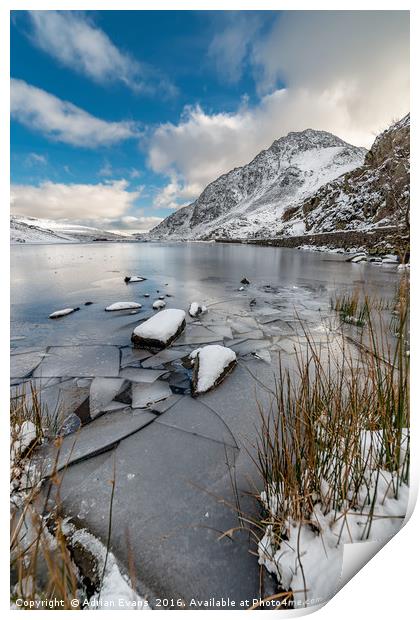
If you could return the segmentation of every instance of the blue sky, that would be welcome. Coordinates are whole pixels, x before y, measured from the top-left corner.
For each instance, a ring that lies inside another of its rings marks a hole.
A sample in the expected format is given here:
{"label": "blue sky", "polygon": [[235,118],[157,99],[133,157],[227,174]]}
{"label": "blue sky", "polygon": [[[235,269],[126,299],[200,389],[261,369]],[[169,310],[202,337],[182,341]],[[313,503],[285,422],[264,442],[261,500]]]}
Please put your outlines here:
{"label": "blue sky", "polygon": [[210,181],[235,166],[244,164],[286,132],[311,127],[332,131],[351,142],[368,146],[377,132],[408,111],[408,12],[298,12],[212,12],[162,11],[20,12],[11,13],[11,157],[12,213],[66,220],[113,229],[146,230],[175,209],[193,201]]}

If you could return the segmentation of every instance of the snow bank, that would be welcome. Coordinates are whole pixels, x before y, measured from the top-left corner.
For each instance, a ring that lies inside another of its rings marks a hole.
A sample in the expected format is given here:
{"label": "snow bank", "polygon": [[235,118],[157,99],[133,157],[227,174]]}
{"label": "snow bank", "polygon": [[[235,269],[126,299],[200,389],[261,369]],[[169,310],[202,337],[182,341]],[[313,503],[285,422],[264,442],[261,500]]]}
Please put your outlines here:
{"label": "snow bank", "polygon": [[[277,513],[284,505],[281,489],[261,493],[261,501],[269,513],[271,521],[258,545],[259,563],[276,576],[284,589],[293,591],[294,601],[301,606],[303,602],[309,604],[315,599],[319,602],[326,601],[334,595],[340,584],[344,544],[367,541],[385,541],[397,533],[403,524],[408,505],[409,487],[403,483],[397,488],[394,474],[377,466],[383,460],[382,431],[362,431],[360,438],[362,453],[366,468],[366,482],[358,490],[356,496],[350,488],[348,497],[337,510],[327,508],[324,499],[331,496],[330,486],[324,479],[319,500],[315,505],[309,520],[298,522],[289,517],[283,527],[283,532],[279,532]],[[409,442],[409,429],[402,429],[400,462],[402,468]],[[274,532],[273,523],[278,523]]]}
{"label": "snow bank", "polygon": [[87,604],[87,609],[91,609],[100,610],[104,609],[127,610],[151,610],[147,600],[143,598],[130,586],[128,577],[120,572],[116,559],[112,552],[107,550],[100,540],[95,537],[85,529],[78,530],[70,522],[64,522],[63,526],[63,530],[73,546],[77,545],[85,550],[93,556],[97,564],[96,576],[103,577],[103,581],[100,587],[100,592],[95,593],[89,600]]}
{"label": "snow bank", "polygon": [[188,310],[189,314],[191,317],[196,317],[207,312],[208,311],[206,306],[197,302],[193,302],[190,304],[189,311]]}
{"label": "snow bank", "polygon": [[226,375],[232,370],[236,363],[236,354],[232,349],[218,345],[209,345],[195,350],[189,356],[194,362],[192,386],[192,390],[194,394],[204,393],[222,382]]}
{"label": "snow bank", "polygon": [[154,301],[152,305],[153,309],[160,309],[165,307],[166,306],[166,302],[162,299],[157,299],[159,300]]}
{"label": "snow bank", "polygon": [[[289,521],[285,528],[287,539],[278,545],[279,537],[274,535],[271,524],[267,528],[265,534],[259,543],[259,564],[265,565],[268,571],[275,575],[285,590],[291,589],[294,594],[294,600],[302,603],[310,599],[320,599],[324,602],[334,595],[339,585],[342,567],[343,548],[344,544],[369,540],[386,540],[392,536],[402,527],[408,503],[409,487],[401,485],[397,499],[393,493],[390,473],[381,469],[378,487],[378,498],[375,504],[374,515],[370,531],[368,531],[368,517],[372,507],[367,501],[363,508],[346,508],[339,512],[332,511],[324,515],[321,504],[317,504],[311,518],[311,524]],[[267,497],[263,492],[262,499],[267,506]],[[373,497],[373,489],[370,489],[370,496]]]}
{"label": "snow bank", "polygon": [[79,310],[79,308],[66,308],[54,312],[48,316],[50,319],[54,319],[62,317],[72,313]]}
{"label": "snow bank", "polygon": [[33,422],[29,420],[25,420],[20,427],[21,428],[16,427],[16,437],[15,441],[11,444],[11,462],[14,463],[16,459],[26,452],[27,449],[36,441],[37,437],[36,428]]}
{"label": "snow bank", "polygon": [[178,337],[185,327],[186,321],[185,322],[186,315],[184,311],[179,309],[167,309],[160,312],[160,313],[150,318],[135,328],[131,339],[133,343],[141,347],[148,348],[152,347],[163,348],[167,346],[177,337]]}
{"label": "snow bank", "polygon": [[142,305],[138,303],[134,302],[117,302],[112,304],[105,308],[105,311],[109,311],[108,312],[112,311],[138,309],[142,307]]}

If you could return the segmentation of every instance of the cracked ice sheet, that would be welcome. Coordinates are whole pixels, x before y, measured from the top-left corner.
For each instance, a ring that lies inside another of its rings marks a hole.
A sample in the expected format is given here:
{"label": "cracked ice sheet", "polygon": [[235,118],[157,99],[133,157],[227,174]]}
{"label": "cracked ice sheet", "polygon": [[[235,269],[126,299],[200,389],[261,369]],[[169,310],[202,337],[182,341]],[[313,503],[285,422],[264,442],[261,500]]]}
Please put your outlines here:
{"label": "cracked ice sheet", "polygon": [[165,413],[163,413],[156,422],[175,428],[216,441],[227,444],[233,447],[237,447],[235,440],[228,427],[217,413],[196,399],[189,396],[184,396]]}
{"label": "cracked ice sheet", "polygon": [[80,429],[77,433],[65,437],[60,448],[50,445],[45,449],[41,449],[40,454],[45,459],[41,465],[41,470],[44,476],[51,475],[57,453],[59,452],[57,469],[61,469],[79,460],[99,454],[109,449],[116,443],[136,432],[154,420],[156,416],[150,412],[146,412],[141,415],[137,415],[130,410],[106,413]]}
{"label": "cracked ice sheet", "polygon": [[111,345],[81,345],[79,346],[53,346],[48,348],[48,354],[34,372],[34,376],[39,377],[51,377],[61,376],[84,377],[100,376],[101,377],[118,377],[119,372],[120,354],[118,347]]}
{"label": "cracked ice sheet", "polygon": [[169,362],[180,359],[188,355],[189,350],[181,349],[165,349],[154,355],[141,363],[143,368],[155,368]]}
{"label": "cracked ice sheet", "polygon": [[121,368],[128,366],[133,366],[148,358],[152,356],[152,354],[150,351],[134,348],[130,346],[121,348]]}
{"label": "cracked ice sheet", "polygon": [[231,339],[233,337],[231,328],[227,325],[224,325],[210,324],[209,329],[214,333],[225,338],[229,338]]}
{"label": "cracked ice sheet", "polygon": [[251,332],[249,331],[258,329],[258,324],[253,318],[244,316],[240,319],[230,318],[229,323],[232,330],[239,333],[239,334],[244,333]]}
{"label": "cracked ice sheet", "polygon": [[267,349],[271,346],[271,342],[267,340],[247,340],[243,342],[232,346],[231,348],[239,355],[244,355],[255,352],[261,349]]}
{"label": "cracked ice sheet", "polygon": [[90,416],[93,418],[97,416],[116,396],[121,390],[125,380],[124,378],[109,378],[97,377],[93,379],[90,388],[90,397],[89,401],[90,411]]}
{"label": "cracked ice sheet", "polygon": [[153,383],[134,383],[132,386],[132,405],[133,409],[142,408],[142,409],[154,403],[165,399],[172,396],[172,392],[167,382],[158,380]]}
{"label": "cracked ice sheet", "polygon": [[126,367],[120,372],[120,376],[133,382],[140,383],[152,383],[158,379],[162,375],[167,371],[165,370],[158,370]]}
{"label": "cracked ice sheet", "polygon": [[40,363],[43,359],[45,354],[45,350],[33,350],[22,353],[16,352],[12,352],[10,359],[10,376],[13,378],[23,378],[29,375]]}

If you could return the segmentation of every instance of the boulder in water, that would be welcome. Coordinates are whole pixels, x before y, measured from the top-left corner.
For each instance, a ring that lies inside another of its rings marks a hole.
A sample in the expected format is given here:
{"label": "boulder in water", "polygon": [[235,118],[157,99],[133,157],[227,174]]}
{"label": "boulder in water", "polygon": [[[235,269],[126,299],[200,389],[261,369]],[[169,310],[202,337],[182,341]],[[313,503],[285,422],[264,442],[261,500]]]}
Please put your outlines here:
{"label": "boulder in water", "polygon": [[190,304],[189,311],[188,310],[189,314],[191,317],[196,317],[207,312],[207,308],[204,304],[200,304],[197,302],[193,302]]}
{"label": "boulder in water", "polygon": [[185,319],[186,315],[184,311],[179,309],[166,309],[153,316],[135,328],[132,335],[131,339],[134,345],[146,349],[151,349],[156,348],[161,349],[168,346],[181,334],[185,327],[186,323]]}
{"label": "boulder in water", "polygon": [[190,357],[193,362],[192,395],[196,395],[205,393],[220,384],[233,369],[237,363],[236,353],[230,348],[219,345],[208,345],[191,352]]}
{"label": "boulder in water", "polygon": [[115,311],[128,310],[132,310],[141,308],[142,306],[141,304],[134,302],[117,302],[110,305],[105,308],[105,311],[110,312]]}
{"label": "boulder in water", "polygon": [[49,315],[50,320],[51,319],[57,319],[63,317],[80,310],[80,309],[81,308],[78,307],[74,308],[67,308],[60,310],[56,311]]}

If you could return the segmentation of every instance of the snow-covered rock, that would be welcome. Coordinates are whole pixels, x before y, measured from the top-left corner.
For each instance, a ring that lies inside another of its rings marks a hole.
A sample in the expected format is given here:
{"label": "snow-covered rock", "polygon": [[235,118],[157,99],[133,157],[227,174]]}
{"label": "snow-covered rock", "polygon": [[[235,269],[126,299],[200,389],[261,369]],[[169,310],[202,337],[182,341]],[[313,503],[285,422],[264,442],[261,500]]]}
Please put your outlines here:
{"label": "snow-covered rock", "polygon": [[166,309],[142,323],[134,329],[131,339],[135,346],[146,348],[162,348],[166,347],[170,344],[181,334],[185,327],[186,323],[186,313],[180,309]]}
{"label": "snow-covered rock", "polygon": [[190,358],[193,362],[192,395],[204,393],[221,383],[229,372],[233,369],[236,364],[236,353],[230,348],[219,345],[209,345],[196,349],[190,354]]}
{"label": "snow-covered rock", "polygon": [[138,303],[134,302],[116,302],[106,307],[105,310],[109,312],[123,310],[129,310],[138,309],[142,307],[142,305]]}
{"label": "snow-covered rock", "polygon": [[131,283],[142,282],[146,280],[147,278],[140,276],[126,276],[123,280],[127,283]]}
{"label": "snow-covered rock", "polygon": [[203,304],[201,304],[197,302],[193,302],[190,304],[189,311],[188,310],[189,314],[191,317],[196,317],[207,312],[207,307]]}
{"label": "snow-covered rock", "polygon": [[231,171],[209,184],[195,202],[174,212],[148,234],[149,238],[163,239],[167,238],[188,239],[239,238],[252,237],[267,229],[270,237],[285,209],[311,195],[323,185],[362,164],[366,150],[349,144],[328,132],[309,129],[301,132],[293,132],[277,140],[267,149],[258,154],[249,164]]}
{"label": "snow-covered rock", "polygon": [[156,310],[159,310],[165,307],[166,306],[166,302],[162,299],[158,299],[154,301],[152,305],[152,308]]}
{"label": "snow-covered rock", "polygon": [[81,309],[77,307],[75,308],[67,308],[59,310],[56,311],[49,315],[50,320],[51,319],[55,319],[68,315],[72,313],[80,310]]}

